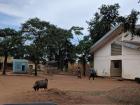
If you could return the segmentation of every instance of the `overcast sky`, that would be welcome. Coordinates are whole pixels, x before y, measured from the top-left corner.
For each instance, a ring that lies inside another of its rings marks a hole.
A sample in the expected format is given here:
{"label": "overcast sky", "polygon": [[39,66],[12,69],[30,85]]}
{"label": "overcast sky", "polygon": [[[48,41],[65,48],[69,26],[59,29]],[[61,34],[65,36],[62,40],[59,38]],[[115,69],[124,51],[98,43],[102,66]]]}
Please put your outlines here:
{"label": "overcast sky", "polygon": [[69,29],[72,26],[81,26],[85,28],[84,33],[85,34],[87,34],[87,26],[86,21],[90,20],[94,15],[94,14],[102,4],[110,4],[119,3],[121,8],[120,7],[120,11],[119,11],[121,15],[128,15],[132,9],[140,10],[140,4],[138,4],[138,0],[0,0],[0,28],[10,27],[18,29],[18,26],[19,28],[21,23],[22,23],[29,18],[37,17],[41,19],[45,20],[60,27]]}

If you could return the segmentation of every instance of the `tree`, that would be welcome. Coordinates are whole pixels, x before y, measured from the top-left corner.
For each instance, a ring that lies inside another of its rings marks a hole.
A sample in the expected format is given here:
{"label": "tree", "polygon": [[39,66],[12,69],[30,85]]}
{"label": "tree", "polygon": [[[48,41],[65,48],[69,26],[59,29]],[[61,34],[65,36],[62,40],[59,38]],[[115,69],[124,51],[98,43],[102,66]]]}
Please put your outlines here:
{"label": "tree", "polygon": [[56,60],[58,63],[58,68],[62,70],[63,70],[64,67],[67,72],[68,66],[69,61],[71,63],[73,63],[75,61],[76,57],[75,51],[75,47],[71,42],[70,40],[73,38],[73,34],[79,35],[82,34],[81,31],[83,28],[79,27],[73,27],[68,30],[57,27],[53,27],[53,29],[52,27],[50,31],[49,29],[49,32],[47,36],[47,41],[48,39],[47,46],[48,56],[49,60]]}
{"label": "tree", "polygon": [[26,57],[31,60],[35,63],[35,75],[37,75],[37,66],[40,61],[48,60],[49,61],[56,60],[58,63],[58,68],[60,68],[62,70],[64,67],[64,65],[67,71],[68,62],[72,61],[74,59],[69,57],[72,57],[73,52],[68,49],[73,49],[74,46],[72,45],[70,41],[73,36],[73,32],[77,34],[81,34],[80,32],[81,28],[77,27],[73,27],[70,29],[69,30],[60,28],[45,21],[41,21],[41,20],[37,18],[32,18],[34,19],[30,19],[23,24],[22,27],[22,34],[28,38],[30,43],[27,47],[26,45],[26,53],[27,51]]}
{"label": "tree", "polygon": [[102,37],[113,27],[117,24],[118,24],[118,19],[119,15],[118,10],[120,8],[119,4],[116,4],[112,5],[102,5],[100,9],[99,7],[99,12],[95,13],[94,19],[93,17],[89,22],[87,22],[89,26],[88,28],[90,35],[90,36],[92,40],[93,44],[95,43]]}
{"label": "tree", "polygon": [[25,48],[24,44],[26,40],[27,39],[23,36],[22,35],[21,31],[17,31],[17,35],[16,33],[15,37],[12,38],[12,42],[14,43],[14,47],[13,45],[11,52],[10,50],[10,55],[14,57],[14,59],[23,59],[24,57],[25,52]]}
{"label": "tree", "polygon": [[79,57],[79,62],[82,63],[83,67],[83,74],[85,77],[86,73],[86,66],[87,62],[91,62],[92,61],[91,56],[93,56],[89,54],[90,47],[92,44],[92,42],[89,38],[89,36],[84,36],[83,41],[82,39],[76,47],[77,50],[77,54],[81,55]]}
{"label": "tree", "polygon": [[[51,25],[48,22],[42,21],[41,20],[37,18],[32,18],[34,19],[30,19],[23,24],[22,25],[22,33],[28,40],[26,41],[25,45],[26,43],[26,54],[25,54],[28,59],[34,62],[35,66],[35,76],[37,76],[37,66],[40,62],[41,61],[43,60],[45,55],[46,55],[46,44],[47,42],[46,37],[48,33],[49,29]],[[30,43],[28,46],[27,41]]]}
{"label": "tree", "polygon": [[139,17],[140,12],[135,10],[132,10],[130,14],[130,15],[127,16],[122,22],[124,26],[124,31],[130,31],[132,34],[132,39],[134,35],[139,35],[140,37],[140,32],[139,34],[140,30],[138,29],[136,29],[136,24],[138,20],[138,15]]}
{"label": "tree", "polygon": [[140,36],[140,29],[136,29],[136,25],[138,20],[138,16],[140,15],[140,12],[135,10],[132,10],[130,14],[128,16],[124,17],[122,16],[118,17],[118,22],[122,24],[124,28],[124,32],[128,31],[131,32],[132,37],[132,39],[134,35],[136,35]]}
{"label": "tree", "polygon": [[2,55],[4,56],[4,62],[2,74],[5,75],[6,74],[7,62],[8,55],[11,55],[14,50],[18,44],[22,42],[21,40],[23,39],[19,38],[20,36],[20,34],[16,31],[14,29],[6,28],[4,29],[0,29],[0,37],[1,35],[0,39],[0,43],[1,49],[3,53]]}

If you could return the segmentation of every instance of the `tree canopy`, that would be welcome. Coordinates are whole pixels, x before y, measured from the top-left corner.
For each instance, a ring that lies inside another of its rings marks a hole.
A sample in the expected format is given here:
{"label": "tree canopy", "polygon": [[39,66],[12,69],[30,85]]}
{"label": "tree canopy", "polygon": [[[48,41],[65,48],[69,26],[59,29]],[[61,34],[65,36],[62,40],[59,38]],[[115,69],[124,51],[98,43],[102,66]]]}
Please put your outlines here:
{"label": "tree canopy", "polygon": [[9,55],[14,56],[21,56],[21,52],[18,50],[20,50],[20,46],[22,46],[23,42],[23,37],[22,39],[21,34],[13,29],[7,28],[3,29],[0,29],[0,48],[1,46],[0,50],[1,50],[0,52],[3,52],[1,55],[5,57],[4,60],[3,74],[5,75],[6,74],[5,70],[6,72],[7,58]]}
{"label": "tree canopy", "polygon": [[88,29],[90,34],[89,34],[91,38],[93,43],[97,42],[101,37],[105,35],[105,33],[106,33],[112,28],[110,27],[114,27],[118,22],[117,23],[119,15],[118,9],[120,8],[119,4],[115,4],[113,5],[103,5],[99,8],[99,12],[96,12],[93,18],[88,22],[87,22],[89,26]]}
{"label": "tree canopy", "polygon": [[35,63],[35,75],[37,75],[37,64],[38,64],[42,61],[46,60],[50,61],[54,60],[58,62],[58,67],[59,69],[63,69],[65,66],[67,70],[68,62],[74,62],[75,58],[75,46],[71,43],[70,39],[73,38],[73,33],[78,35],[81,34],[82,27],[76,27],[74,26],[68,30],[67,29],[63,29],[56,26],[45,21],[41,21],[41,20],[37,18],[32,18],[34,19],[30,19],[23,24],[22,25],[22,33],[26,38],[27,40],[25,44],[27,43],[27,41],[31,43],[28,45],[26,45],[26,58],[27,58]]}

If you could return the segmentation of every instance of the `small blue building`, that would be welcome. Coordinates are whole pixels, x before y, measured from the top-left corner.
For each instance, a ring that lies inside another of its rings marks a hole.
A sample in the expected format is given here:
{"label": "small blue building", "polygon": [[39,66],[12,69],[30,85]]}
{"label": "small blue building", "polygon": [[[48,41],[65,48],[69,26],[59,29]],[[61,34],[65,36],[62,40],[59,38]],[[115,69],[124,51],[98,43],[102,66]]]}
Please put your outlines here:
{"label": "small blue building", "polygon": [[13,59],[13,73],[27,73],[28,69],[28,60],[22,59]]}

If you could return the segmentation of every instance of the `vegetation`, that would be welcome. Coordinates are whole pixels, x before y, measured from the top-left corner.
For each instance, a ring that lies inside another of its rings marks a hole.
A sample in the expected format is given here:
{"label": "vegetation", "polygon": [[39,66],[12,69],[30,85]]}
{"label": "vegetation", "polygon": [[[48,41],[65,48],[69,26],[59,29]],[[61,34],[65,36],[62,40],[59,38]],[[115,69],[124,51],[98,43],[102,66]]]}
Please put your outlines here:
{"label": "vegetation", "polygon": [[90,36],[92,40],[93,44],[95,43],[109,31],[110,29],[118,24],[117,20],[119,16],[118,9],[120,8],[119,4],[116,4],[112,5],[103,5],[99,8],[99,12],[95,13],[94,19],[93,17],[89,22],[87,22],[89,26],[88,28],[90,33]]}
{"label": "vegetation", "polygon": [[76,34],[81,34],[79,31],[83,29],[78,27],[73,27],[69,30],[63,29],[49,23],[50,22],[41,21],[41,20],[37,18],[32,18],[34,19],[30,19],[23,24],[22,25],[22,34],[26,37],[27,41],[31,43],[28,45],[26,45],[26,52],[25,57],[30,60],[34,62],[35,66],[35,75],[37,75],[37,65],[42,62],[50,61],[54,60],[58,62],[58,68],[62,70],[65,67],[67,71],[68,66],[68,62],[74,62],[75,58],[75,52],[74,54],[75,48],[75,47],[70,41],[71,37],[72,39],[73,37],[72,31],[73,32]]}
{"label": "vegetation", "polygon": [[135,26],[138,19],[139,12],[135,10],[132,10],[130,14],[126,17],[120,16],[118,11],[119,11],[120,6],[118,5],[120,4],[115,4],[113,5],[102,5],[100,9],[99,7],[99,13],[95,13],[94,19],[93,17],[89,22],[87,22],[89,26],[89,30],[90,34],[89,34],[93,44],[95,43],[101,38],[109,31],[114,27],[119,24],[123,24],[124,26],[125,31],[129,30],[132,34],[136,34],[137,31],[135,30]]}
{"label": "vegetation", "polygon": [[[6,74],[7,60],[7,59],[9,55],[18,56],[19,53],[17,53],[21,51],[19,51],[20,49],[20,45],[21,47],[23,40],[22,42],[22,37],[20,36],[20,32],[15,31],[14,29],[6,28],[4,29],[0,29],[0,37],[1,35],[0,40],[0,45],[1,47],[0,52],[4,52],[0,54],[3,56],[4,56],[4,63],[3,70],[2,74],[4,75]],[[17,52],[15,55],[14,53],[17,51]]]}

